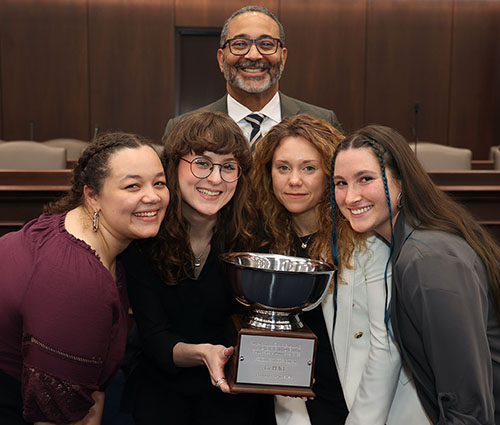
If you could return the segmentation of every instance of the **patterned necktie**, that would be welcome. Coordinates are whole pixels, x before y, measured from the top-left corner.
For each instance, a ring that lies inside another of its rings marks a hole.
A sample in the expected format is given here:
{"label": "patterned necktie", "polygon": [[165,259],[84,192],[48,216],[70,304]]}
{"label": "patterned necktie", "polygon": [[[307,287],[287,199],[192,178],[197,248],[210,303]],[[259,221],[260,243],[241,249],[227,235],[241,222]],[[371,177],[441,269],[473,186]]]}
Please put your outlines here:
{"label": "patterned necktie", "polygon": [[251,149],[253,150],[256,142],[262,137],[261,129],[261,125],[264,119],[264,115],[259,113],[250,114],[244,118],[247,122],[251,124],[252,130],[249,141]]}

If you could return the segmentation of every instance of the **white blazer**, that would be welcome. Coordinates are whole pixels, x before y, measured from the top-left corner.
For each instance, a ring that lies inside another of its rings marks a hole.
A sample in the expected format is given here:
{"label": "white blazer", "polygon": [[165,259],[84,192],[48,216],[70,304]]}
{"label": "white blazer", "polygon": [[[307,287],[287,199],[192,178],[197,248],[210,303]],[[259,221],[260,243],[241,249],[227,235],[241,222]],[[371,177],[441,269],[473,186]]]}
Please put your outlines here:
{"label": "white blazer", "polygon": [[[378,237],[373,236],[367,239],[367,250],[355,251],[353,269],[344,268],[339,280],[337,300],[337,314],[333,342],[336,363],[346,402],[350,412],[345,425],[402,425],[426,425],[431,424],[420,403],[410,372],[402,366],[400,354],[392,335],[387,331],[384,319],[386,296],[384,274],[390,250]],[[328,333],[331,339],[333,330],[333,295],[330,291],[323,301],[322,306]],[[387,275],[388,303],[391,295],[391,268],[389,263]]]}
{"label": "white blazer", "polygon": [[[337,313],[333,343],[336,364],[349,413],[345,425],[431,425],[420,403],[410,372],[403,368],[400,354],[392,336],[387,331],[384,319],[386,289],[384,281],[384,273],[390,249],[373,235],[367,241],[367,250],[360,251],[356,250],[353,257],[354,267],[350,269],[344,268],[339,278],[337,301]],[[275,401],[276,420],[278,425],[310,425],[305,404],[303,400],[276,396]],[[321,304],[328,333],[332,342],[334,309],[333,298],[333,291],[329,291]],[[389,264],[387,284],[390,302],[391,286],[391,269]]]}

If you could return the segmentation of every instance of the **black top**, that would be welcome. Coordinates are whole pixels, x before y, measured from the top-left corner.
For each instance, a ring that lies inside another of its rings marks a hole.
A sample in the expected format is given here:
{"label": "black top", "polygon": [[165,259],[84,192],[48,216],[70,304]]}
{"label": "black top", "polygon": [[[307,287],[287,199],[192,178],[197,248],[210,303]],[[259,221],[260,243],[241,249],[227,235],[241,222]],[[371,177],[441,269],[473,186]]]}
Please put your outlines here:
{"label": "black top", "polygon": [[14,378],[0,370],[0,423],[3,425],[30,425],[31,423],[24,421],[22,414],[23,406],[21,392],[21,383]]}
{"label": "black top", "polygon": [[[309,400],[306,404],[312,425],[329,424],[344,424],[348,413],[336,367],[332,350],[321,306],[320,305],[314,309],[301,314],[301,318],[314,333],[318,337],[314,375],[315,381],[313,387],[316,397],[314,400]],[[296,238],[293,251],[295,256],[308,258],[307,247],[312,244],[314,237],[305,236],[301,238]],[[302,248],[302,243],[307,244],[306,248]]]}
{"label": "black top", "polygon": [[160,278],[146,256],[139,251],[134,243],[121,256],[127,275],[129,297],[141,340],[144,354],[149,364],[178,390],[194,394],[211,385],[206,366],[179,368],[173,363],[173,347],[180,342],[196,344],[205,343],[229,345],[225,335],[230,315],[236,310],[236,302],[228,289],[225,276],[215,252],[211,250],[198,279],[184,279],[175,285],[166,285]]}
{"label": "black top", "polygon": [[132,412],[136,425],[164,423],[192,425],[199,423],[225,425],[275,424],[274,420],[272,397],[242,394],[234,395],[223,393],[212,385],[206,365],[181,368],[175,365],[173,359],[173,347],[180,342],[195,344],[204,343],[230,345],[226,337],[226,333],[231,314],[242,311],[231,293],[217,251],[211,250],[198,279],[183,279],[175,285],[166,285],[161,279],[147,257],[138,250],[133,242],[121,257],[126,270],[129,295],[138,331],[139,343],[134,349],[130,344],[126,354],[133,358],[122,402],[122,409]]}

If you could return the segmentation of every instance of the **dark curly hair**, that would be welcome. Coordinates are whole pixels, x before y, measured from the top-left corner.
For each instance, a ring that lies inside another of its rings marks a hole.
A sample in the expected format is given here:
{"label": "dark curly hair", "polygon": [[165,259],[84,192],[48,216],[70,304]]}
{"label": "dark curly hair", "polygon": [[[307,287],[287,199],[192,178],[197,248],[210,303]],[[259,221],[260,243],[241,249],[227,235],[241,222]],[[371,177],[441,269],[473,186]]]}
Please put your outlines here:
{"label": "dark curly hair", "polygon": [[103,133],[91,142],[81,155],[73,171],[70,190],[68,194],[59,200],[51,203],[44,207],[44,212],[51,214],[59,213],[71,210],[83,204],[84,200],[84,186],[88,187],[97,193],[101,191],[104,181],[109,174],[109,160],[112,154],[120,150],[127,148],[138,148],[142,146],[149,146],[153,149],[152,142],[139,135],[121,132],[110,132],[108,133]]}
{"label": "dark curly hair", "polygon": [[198,111],[182,116],[172,129],[166,141],[162,157],[166,165],[166,175],[171,197],[165,219],[157,236],[140,244],[141,249],[146,251],[165,284],[174,285],[183,279],[194,275],[194,255],[190,245],[189,234],[190,225],[182,213],[182,199],[178,179],[178,165],[181,157],[192,152],[198,155],[208,151],[218,154],[233,154],[242,169],[234,196],[219,212],[211,244],[218,252],[245,250],[255,247],[255,213],[251,207],[252,197],[248,178],[248,174],[251,163],[251,153],[246,139],[238,126],[228,115],[219,112]]}

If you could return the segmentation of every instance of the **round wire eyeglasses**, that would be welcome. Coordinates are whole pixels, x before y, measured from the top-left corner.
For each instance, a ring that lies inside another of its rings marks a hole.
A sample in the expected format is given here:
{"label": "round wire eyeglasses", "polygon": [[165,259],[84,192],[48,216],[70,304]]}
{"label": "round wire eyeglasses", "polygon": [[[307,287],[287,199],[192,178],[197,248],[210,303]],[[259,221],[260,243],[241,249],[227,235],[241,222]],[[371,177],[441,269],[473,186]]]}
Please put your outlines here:
{"label": "round wire eyeglasses", "polygon": [[212,173],[216,164],[219,168],[221,179],[228,183],[231,183],[239,179],[242,171],[241,166],[235,161],[229,161],[222,163],[213,163],[210,159],[202,157],[197,157],[190,161],[181,157],[180,159],[190,164],[190,170],[193,175],[194,176],[200,179],[208,178]]}

